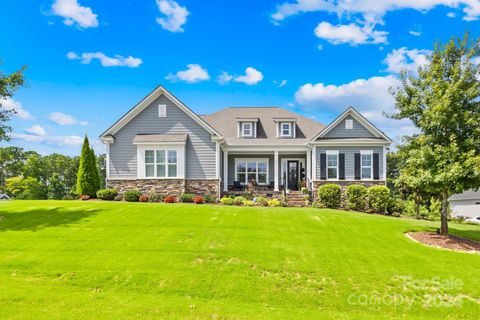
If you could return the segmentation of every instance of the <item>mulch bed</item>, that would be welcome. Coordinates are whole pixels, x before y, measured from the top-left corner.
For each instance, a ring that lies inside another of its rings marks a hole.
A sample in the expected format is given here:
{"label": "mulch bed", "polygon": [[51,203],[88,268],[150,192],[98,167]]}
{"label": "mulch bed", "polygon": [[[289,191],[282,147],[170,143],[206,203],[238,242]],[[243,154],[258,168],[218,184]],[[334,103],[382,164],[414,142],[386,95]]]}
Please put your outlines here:
{"label": "mulch bed", "polygon": [[405,234],[412,239],[419,242],[427,245],[441,248],[455,251],[459,251],[473,253],[480,253],[480,242],[463,238],[457,236],[451,235],[445,236],[432,232],[410,232]]}

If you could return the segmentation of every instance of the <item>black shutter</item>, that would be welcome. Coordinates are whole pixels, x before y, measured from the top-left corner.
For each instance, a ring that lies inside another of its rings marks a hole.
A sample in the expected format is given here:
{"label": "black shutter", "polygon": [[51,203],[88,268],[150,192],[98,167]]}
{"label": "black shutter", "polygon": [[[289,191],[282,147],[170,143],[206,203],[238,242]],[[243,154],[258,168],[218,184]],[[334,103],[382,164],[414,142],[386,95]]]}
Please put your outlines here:
{"label": "black shutter", "polygon": [[361,178],[361,164],[360,162],[361,158],[360,153],[355,153],[354,156],[354,176],[355,180],[360,180]]}
{"label": "black shutter", "polygon": [[320,180],[326,180],[326,155],[325,153],[321,153],[320,156]]}
{"label": "black shutter", "polygon": [[345,154],[343,153],[339,153],[339,180],[345,180]]}
{"label": "black shutter", "polygon": [[379,180],[380,176],[379,171],[379,155],[378,153],[374,153],[373,156],[373,179],[375,180]]}

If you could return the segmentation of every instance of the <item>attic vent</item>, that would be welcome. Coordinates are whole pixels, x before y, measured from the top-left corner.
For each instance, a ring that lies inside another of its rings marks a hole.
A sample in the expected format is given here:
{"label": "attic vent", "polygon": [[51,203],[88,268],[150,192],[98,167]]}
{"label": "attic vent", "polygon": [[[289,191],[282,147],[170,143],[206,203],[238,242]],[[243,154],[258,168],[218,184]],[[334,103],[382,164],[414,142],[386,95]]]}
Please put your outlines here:
{"label": "attic vent", "polygon": [[353,129],[353,120],[351,119],[347,119],[345,123],[346,130],[347,129]]}
{"label": "attic vent", "polygon": [[158,116],[161,117],[166,117],[166,105],[164,104],[159,104],[158,107],[158,113],[159,111]]}

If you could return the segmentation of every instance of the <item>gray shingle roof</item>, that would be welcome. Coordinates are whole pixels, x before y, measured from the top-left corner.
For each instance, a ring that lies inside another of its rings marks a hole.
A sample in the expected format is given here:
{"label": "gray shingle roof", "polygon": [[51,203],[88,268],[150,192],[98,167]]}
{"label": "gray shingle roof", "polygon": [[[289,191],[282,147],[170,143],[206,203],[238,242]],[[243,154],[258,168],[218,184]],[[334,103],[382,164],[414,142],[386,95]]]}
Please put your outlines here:
{"label": "gray shingle roof", "polygon": [[[202,116],[202,118],[222,135],[228,145],[298,145],[307,142],[325,127],[323,125],[313,120],[281,108],[275,107],[232,107],[221,110],[210,115]],[[239,138],[237,130],[237,118],[258,118],[257,129],[257,138]],[[275,118],[278,122],[278,118],[292,119],[296,119],[296,138],[277,138]]]}
{"label": "gray shingle roof", "polygon": [[188,135],[186,134],[139,134],[134,137],[133,142],[136,143],[147,143],[168,142],[185,142],[187,139]]}
{"label": "gray shingle roof", "polygon": [[480,201],[480,189],[476,191],[473,189],[468,190],[463,192],[464,193],[452,195],[449,199],[451,201],[460,200],[475,199],[479,199]]}

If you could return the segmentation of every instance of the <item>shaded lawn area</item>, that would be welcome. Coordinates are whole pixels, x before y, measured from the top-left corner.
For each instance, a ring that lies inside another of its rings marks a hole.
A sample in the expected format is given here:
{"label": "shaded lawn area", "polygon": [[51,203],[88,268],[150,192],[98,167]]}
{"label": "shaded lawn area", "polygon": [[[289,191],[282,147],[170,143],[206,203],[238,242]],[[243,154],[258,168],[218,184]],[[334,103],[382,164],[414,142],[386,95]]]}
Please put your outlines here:
{"label": "shaded lawn area", "polygon": [[[402,233],[412,230],[435,230],[437,223],[332,210],[304,208],[261,208],[174,204],[61,201],[12,201],[0,203],[0,319],[155,319],[164,318],[219,319],[324,318],[357,319],[428,318],[477,319],[480,311],[480,255],[452,252],[428,247],[406,238]],[[480,226],[452,224],[451,229],[454,234],[480,240]]]}

